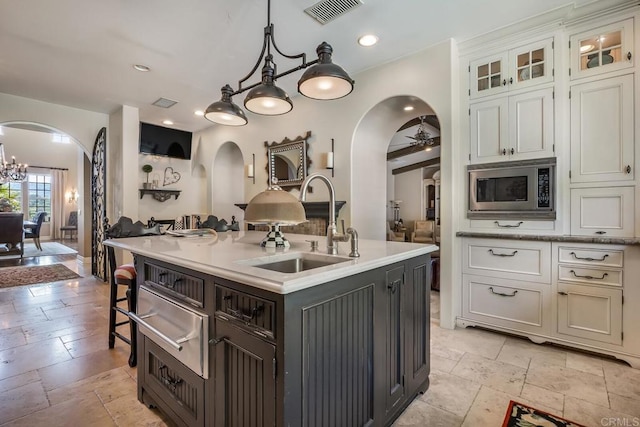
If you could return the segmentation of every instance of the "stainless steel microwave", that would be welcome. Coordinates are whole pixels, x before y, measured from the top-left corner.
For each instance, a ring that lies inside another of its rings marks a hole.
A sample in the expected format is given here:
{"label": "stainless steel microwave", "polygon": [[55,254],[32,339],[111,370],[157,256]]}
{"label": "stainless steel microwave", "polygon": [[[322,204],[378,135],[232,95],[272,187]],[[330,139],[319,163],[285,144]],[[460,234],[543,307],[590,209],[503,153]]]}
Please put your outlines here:
{"label": "stainless steel microwave", "polygon": [[556,219],[555,202],[555,193],[556,157],[540,159],[506,162],[467,166],[469,185],[468,218],[501,219]]}

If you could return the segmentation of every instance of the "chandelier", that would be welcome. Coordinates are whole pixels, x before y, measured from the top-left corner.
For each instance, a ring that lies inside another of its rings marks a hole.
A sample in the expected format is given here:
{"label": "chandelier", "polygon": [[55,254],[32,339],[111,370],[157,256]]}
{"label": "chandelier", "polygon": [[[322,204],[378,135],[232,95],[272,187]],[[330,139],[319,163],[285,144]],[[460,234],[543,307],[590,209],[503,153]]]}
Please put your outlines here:
{"label": "chandelier", "polygon": [[431,136],[425,129],[425,121],[424,123],[425,116],[420,116],[420,123],[416,132],[415,136],[407,136],[407,138],[412,139],[410,146],[423,146],[425,145],[430,146],[434,145],[434,140]]}
{"label": "chandelier", "polygon": [[1,184],[13,181],[24,181],[27,176],[27,164],[16,164],[14,155],[11,162],[12,163],[7,163],[4,151],[4,147],[2,143],[0,143],[0,184]]}
{"label": "chandelier", "polygon": [[[270,5],[272,1],[268,0],[267,24],[264,28],[264,37],[262,49],[257,61],[249,73],[238,82],[238,86],[235,91],[228,83],[221,89],[221,99],[211,104],[205,112],[205,118],[215,123],[234,126],[239,126],[247,124],[247,118],[243,110],[231,101],[231,97],[249,90],[244,102],[245,108],[254,113],[264,115],[280,115],[291,111],[293,105],[287,93],[275,84],[277,79],[308,67],[298,82],[298,92],[309,98],[321,100],[339,99],[347,95],[353,90],[354,82],[343,68],[332,62],[332,47],[324,41],[315,49],[319,59],[307,62],[305,53],[294,55],[288,55],[279,50],[275,42],[274,35],[274,26],[271,22]],[[300,65],[279,73],[271,51],[272,46],[278,54],[289,59],[301,59]],[[262,60],[264,60],[261,82],[243,87],[244,83],[255,74]]]}

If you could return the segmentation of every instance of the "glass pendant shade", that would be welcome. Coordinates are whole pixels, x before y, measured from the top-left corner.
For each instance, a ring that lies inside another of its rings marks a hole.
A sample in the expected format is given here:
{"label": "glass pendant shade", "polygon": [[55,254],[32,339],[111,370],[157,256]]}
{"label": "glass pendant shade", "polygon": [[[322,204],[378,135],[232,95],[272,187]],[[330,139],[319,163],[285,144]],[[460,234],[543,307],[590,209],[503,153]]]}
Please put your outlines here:
{"label": "glass pendant shade", "polygon": [[247,206],[245,211],[244,220],[249,223],[258,224],[273,224],[294,225],[307,221],[306,217],[305,210],[300,200],[291,194],[274,185],[253,197]]}
{"label": "glass pendant shade", "polygon": [[342,98],[352,92],[354,82],[343,68],[338,65],[333,63],[331,57],[333,49],[328,43],[324,42],[317,47],[318,59],[318,63],[306,70],[298,82],[298,91],[303,95],[309,98],[321,100],[326,100]]}
{"label": "glass pendant shade", "polygon": [[215,123],[233,126],[239,126],[246,125],[248,121],[244,112],[242,109],[231,101],[231,94],[233,90],[228,84],[222,88],[222,96],[220,100],[213,103],[206,109],[204,116],[207,119]]}

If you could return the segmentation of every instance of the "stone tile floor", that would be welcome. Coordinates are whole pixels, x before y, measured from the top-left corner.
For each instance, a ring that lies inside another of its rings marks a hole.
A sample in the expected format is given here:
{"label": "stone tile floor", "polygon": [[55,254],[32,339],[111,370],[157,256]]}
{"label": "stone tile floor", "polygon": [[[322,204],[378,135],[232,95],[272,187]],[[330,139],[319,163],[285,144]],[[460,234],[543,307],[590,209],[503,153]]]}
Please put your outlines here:
{"label": "stone tile floor", "polygon": [[[128,347],[120,341],[112,351],[107,346],[108,285],[90,276],[90,266],[70,258],[62,263],[85,278],[47,284],[0,289],[0,426],[163,426],[166,422],[158,411],[149,409],[137,401],[136,370],[127,367]],[[546,345],[537,345],[525,340],[486,331],[471,329],[444,330],[438,327],[438,320],[432,319],[431,384],[427,393],[416,398],[396,422],[394,426],[500,426],[509,400],[514,399],[589,426],[640,426],[640,372],[613,360]],[[432,305],[437,307],[438,295],[434,292]]]}

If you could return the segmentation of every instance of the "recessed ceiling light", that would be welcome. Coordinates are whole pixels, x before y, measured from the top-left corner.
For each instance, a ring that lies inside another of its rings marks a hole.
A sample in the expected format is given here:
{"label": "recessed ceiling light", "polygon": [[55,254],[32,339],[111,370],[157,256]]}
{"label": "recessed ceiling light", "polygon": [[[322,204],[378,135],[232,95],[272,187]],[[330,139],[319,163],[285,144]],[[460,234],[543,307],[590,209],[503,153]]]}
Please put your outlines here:
{"label": "recessed ceiling light", "polygon": [[374,45],[379,41],[378,37],[372,34],[367,34],[358,38],[358,42],[361,46],[365,47],[369,47]]}
{"label": "recessed ceiling light", "polygon": [[151,69],[147,66],[140,64],[137,64],[133,65],[133,68],[138,71],[143,72],[149,72],[150,70]]}
{"label": "recessed ceiling light", "polygon": [[410,105],[404,107],[404,111],[413,111],[414,109],[414,107]]}
{"label": "recessed ceiling light", "polygon": [[204,111],[200,110],[197,110],[193,113],[197,116],[204,116],[205,112],[204,114]]}
{"label": "recessed ceiling light", "polygon": [[164,120],[162,123],[166,125],[173,125],[174,123],[173,121],[169,120]]}
{"label": "recessed ceiling light", "polygon": [[594,45],[590,44],[585,44],[587,45],[582,45],[580,48],[580,52],[583,53],[591,51],[594,47]]}

